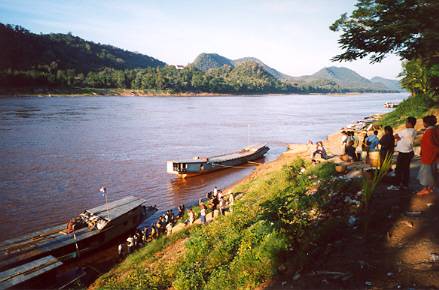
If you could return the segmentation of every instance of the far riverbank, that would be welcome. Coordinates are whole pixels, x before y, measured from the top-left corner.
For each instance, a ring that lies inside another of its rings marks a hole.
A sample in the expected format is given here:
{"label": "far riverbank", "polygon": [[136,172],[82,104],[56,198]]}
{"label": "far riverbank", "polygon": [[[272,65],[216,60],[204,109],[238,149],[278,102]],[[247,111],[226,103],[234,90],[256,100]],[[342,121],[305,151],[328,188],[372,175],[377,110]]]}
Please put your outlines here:
{"label": "far riverbank", "polygon": [[293,94],[302,95],[341,95],[345,96],[358,95],[366,93],[384,93],[390,94],[397,93],[392,91],[382,92],[378,91],[352,92],[348,91],[344,92],[315,92],[311,93],[291,92],[280,93],[266,92],[246,92],[238,93],[234,92],[228,93],[198,92],[176,92],[165,90],[142,90],[107,88],[42,88],[28,89],[24,88],[18,89],[0,89],[0,98],[9,97],[29,97],[33,96],[40,97],[57,97],[64,96],[73,97],[96,96],[138,96],[142,97],[163,96],[183,97],[194,96],[217,96],[240,95],[289,95]]}

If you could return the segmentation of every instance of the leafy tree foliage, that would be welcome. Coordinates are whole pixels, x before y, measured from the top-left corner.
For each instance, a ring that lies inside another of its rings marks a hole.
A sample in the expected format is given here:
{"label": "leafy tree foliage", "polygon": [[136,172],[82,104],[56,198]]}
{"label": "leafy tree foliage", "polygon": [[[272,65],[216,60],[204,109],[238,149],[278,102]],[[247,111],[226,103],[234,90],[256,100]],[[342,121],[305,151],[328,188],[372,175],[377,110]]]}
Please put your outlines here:
{"label": "leafy tree foliage", "polygon": [[123,50],[109,45],[104,45],[84,40],[70,34],[43,34],[39,35],[32,33],[20,26],[6,25],[0,23],[0,45],[1,49],[0,60],[0,69],[13,69],[20,70],[39,69],[41,68],[50,70],[59,69],[74,69],[75,71],[84,73],[109,67],[119,69],[130,69],[163,66],[163,62],[148,56]]}
{"label": "leafy tree foliage", "polygon": [[428,94],[432,97],[439,94],[439,22],[437,18],[439,14],[439,1],[435,0],[358,0],[356,8],[349,17],[345,13],[329,27],[334,31],[342,31],[339,42],[343,52],[332,59],[336,61],[349,61],[363,58],[369,55],[371,63],[380,61],[389,53],[393,53],[408,61],[405,63],[403,75],[403,85],[412,92]]}
{"label": "leafy tree foliage", "polygon": [[56,34],[40,35],[34,34],[19,26],[6,25],[0,24],[0,43],[2,50],[0,57],[0,88],[4,89],[25,88],[31,89],[72,88],[115,88],[175,93],[186,92],[231,93],[317,93],[359,91],[376,91],[376,88],[364,88],[340,86],[339,82],[323,81],[312,83],[294,83],[278,78],[262,63],[255,59],[241,59],[235,65],[231,60],[215,54],[201,54],[193,64],[180,70],[173,66],[168,66],[157,60],[147,56],[122,50],[111,46],[98,44],[81,39],[70,34]]}
{"label": "leafy tree foliage", "polygon": [[439,54],[439,23],[437,19],[439,12],[439,2],[435,0],[359,0],[351,16],[344,14],[329,27],[334,31],[342,31],[339,42],[344,52],[334,57],[333,60],[339,61],[363,58],[369,55],[372,62],[379,62],[389,53],[395,53],[408,60],[420,58],[427,62]]}

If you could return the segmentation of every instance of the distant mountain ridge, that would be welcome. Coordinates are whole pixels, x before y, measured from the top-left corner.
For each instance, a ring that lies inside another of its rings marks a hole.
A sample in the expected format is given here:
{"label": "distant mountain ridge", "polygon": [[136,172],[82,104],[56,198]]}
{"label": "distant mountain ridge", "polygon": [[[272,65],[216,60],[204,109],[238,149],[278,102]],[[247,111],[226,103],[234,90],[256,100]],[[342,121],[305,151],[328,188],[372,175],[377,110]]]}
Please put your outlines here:
{"label": "distant mountain ridge", "polygon": [[398,80],[392,80],[379,77],[375,77],[370,80],[362,76],[350,69],[343,67],[326,67],[311,75],[294,77],[280,72],[274,68],[270,67],[257,58],[251,57],[246,57],[232,60],[218,54],[202,53],[195,60],[191,65],[203,71],[207,71],[211,69],[218,68],[225,66],[235,67],[240,64],[247,62],[256,63],[272,76],[278,80],[284,81],[302,86],[310,86],[321,87],[327,89],[344,89],[354,91],[356,90],[361,91],[365,90],[370,91],[403,91]]}
{"label": "distant mountain ridge", "polygon": [[380,83],[384,85],[385,87],[398,91],[405,91],[401,86],[400,82],[397,80],[388,79],[376,76],[376,77],[371,78],[371,81],[375,83]]}
{"label": "distant mountain ridge", "polygon": [[369,80],[349,69],[341,67],[327,67],[311,75],[295,77],[283,73],[267,65],[259,59],[252,57],[246,57],[233,60],[215,53],[202,53],[188,66],[172,66],[147,55],[128,51],[109,45],[92,42],[70,34],[35,34],[19,26],[0,24],[0,89],[5,88],[125,88],[178,92],[243,93],[316,93],[373,92],[394,92],[400,90],[399,82],[378,77]]}
{"label": "distant mountain ridge", "polygon": [[122,69],[131,69],[164,66],[165,63],[152,57],[142,54],[128,51],[108,45],[105,45],[85,40],[71,34],[38,34],[32,33],[20,26],[6,25],[0,23],[0,46],[2,51],[0,54],[0,69],[13,69],[24,70],[33,69],[43,66],[55,66],[61,69],[73,69],[79,72],[86,72],[105,68]]}

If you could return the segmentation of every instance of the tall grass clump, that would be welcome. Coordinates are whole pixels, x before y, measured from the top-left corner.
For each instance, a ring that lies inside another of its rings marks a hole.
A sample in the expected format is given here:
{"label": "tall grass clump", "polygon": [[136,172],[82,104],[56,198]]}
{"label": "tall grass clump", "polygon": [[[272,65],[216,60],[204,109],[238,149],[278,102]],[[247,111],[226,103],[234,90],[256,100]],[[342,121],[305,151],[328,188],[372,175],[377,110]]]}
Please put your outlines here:
{"label": "tall grass clump", "polygon": [[432,99],[424,95],[416,95],[408,98],[399,104],[392,112],[385,114],[383,118],[379,122],[380,125],[386,126],[388,125],[394,127],[404,123],[408,116],[412,116],[416,118],[420,118],[434,105]]}

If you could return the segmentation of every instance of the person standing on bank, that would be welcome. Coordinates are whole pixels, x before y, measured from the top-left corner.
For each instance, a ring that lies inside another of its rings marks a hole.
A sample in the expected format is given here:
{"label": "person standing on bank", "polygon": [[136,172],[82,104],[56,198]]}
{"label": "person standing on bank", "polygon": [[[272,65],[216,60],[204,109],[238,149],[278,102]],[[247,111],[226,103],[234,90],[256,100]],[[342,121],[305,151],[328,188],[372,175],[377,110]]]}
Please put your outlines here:
{"label": "person standing on bank", "polygon": [[385,133],[381,138],[379,142],[381,146],[380,151],[380,164],[384,164],[383,163],[387,156],[393,156],[394,151],[395,147],[395,138],[393,134],[393,128],[389,126],[385,126],[384,129]]}
{"label": "person standing on bank", "polygon": [[413,145],[416,135],[416,131],[414,128],[416,124],[416,118],[412,117],[408,117],[405,126],[406,128],[395,134],[396,145],[395,149],[398,153],[395,174],[395,180],[394,185],[388,187],[389,190],[409,189],[410,173],[410,162],[414,156]]}
{"label": "person standing on bank", "polygon": [[434,188],[436,184],[437,164],[437,160],[439,155],[439,144],[436,143],[438,139],[438,128],[435,127],[438,119],[433,115],[423,117],[423,124],[426,129],[422,137],[421,146],[421,163],[419,171],[418,176],[419,181],[423,187],[417,194],[419,196],[427,195],[433,192]]}

